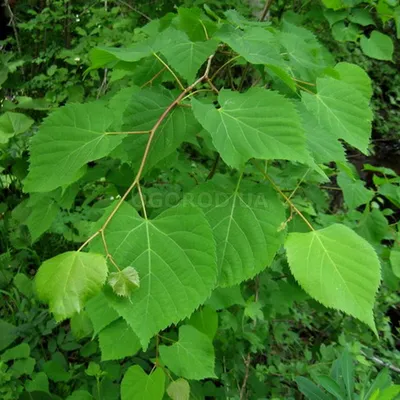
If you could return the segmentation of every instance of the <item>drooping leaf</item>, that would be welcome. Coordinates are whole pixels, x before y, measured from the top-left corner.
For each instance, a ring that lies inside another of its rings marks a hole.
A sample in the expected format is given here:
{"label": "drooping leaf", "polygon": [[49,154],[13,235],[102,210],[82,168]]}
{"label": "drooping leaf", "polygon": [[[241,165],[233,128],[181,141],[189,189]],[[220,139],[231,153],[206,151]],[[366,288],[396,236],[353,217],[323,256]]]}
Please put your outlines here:
{"label": "drooping leaf", "polygon": [[122,135],[107,135],[106,132],[112,121],[113,113],[100,104],[94,103],[86,104],[70,104],[55,111],[44,121],[36,135],[33,137],[31,145],[30,170],[28,175],[24,182],[24,191],[29,192],[47,192],[64,185],[69,185],[78,179],[82,174],[82,169],[89,162],[107,156],[122,140]]}
{"label": "drooping leaf", "polygon": [[341,389],[338,383],[334,381],[331,377],[325,375],[321,375],[316,378],[316,382],[321,386],[328,392],[335,396],[336,399],[342,400],[346,400],[346,395]]}
{"label": "drooping leaf", "polygon": [[347,83],[330,78],[319,78],[317,81],[317,94],[302,93],[302,100],[307,108],[317,119],[320,125],[335,137],[343,139],[364,153],[367,152],[370,137],[371,127],[372,113],[368,105],[368,101],[359,91],[355,90]]}
{"label": "drooping leaf", "polygon": [[7,143],[10,138],[16,135],[26,132],[31,126],[35,122],[31,118],[21,113],[11,112],[7,112],[0,116],[0,143]]}
{"label": "drooping leaf", "polygon": [[214,40],[210,40],[203,42],[192,42],[185,33],[181,31],[171,28],[169,28],[162,33],[167,38],[167,42],[160,50],[167,60],[168,64],[190,83],[193,83],[200,67],[216,49],[218,45],[218,42]]}
{"label": "drooping leaf", "polygon": [[0,351],[4,350],[6,348],[15,341],[18,337],[19,336],[17,327],[2,319],[0,319]]}
{"label": "drooping leaf", "polygon": [[184,379],[180,378],[170,383],[167,389],[167,393],[172,400],[189,400],[190,396],[190,386],[188,382]]}
{"label": "drooping leaf", "polygon": [[139,365],[135,365],[130,367],[125,374],[121,384],[121,400],[162,400],[165,390],[165,373],[161,368],[157,368],[148,376]]}
{"label": "drooping leaf", "polygon": [[[119,267],[132,266],[136,268],[141,280],[140,288],[134,291],[129,300],[111,294],[108,298],[114,308],[128,323],[138,336],[143,347],[147,347],[149,340],[152,336],[172,323],[176,323],[190,315],[210,294],[216,282],[217,272],[215,261],[215,246],[212,232],[204,215],[198,208],[190,205],[182,205],[168,209],[153,220],[142,219],[133,207],[124,203],[105,231],[105,236],[109,250]],[[95,246],[98,251],[102,251],[102,245],[100,240]]]}
{"label": "drooping leaf", "polygon": [[180,326],[179,333],[179,341],[170,346],[159,346],[160,355],[161,359],[174,374],[189,379],[193,379],[197,380],[216,377],[214,371],[214,365],[215,361],[214,348],[210,339],[207,335],[203,334],[193,327],[188,325]]}
{"label": "drooping leaf", "polygon": [[349,15],[349,20],[354,23],[364,26],[372,25],[376,25],[371,15],[370,11],[366,8],[356,8],[350,11],[352,12]]}
{"label": "drooping leaf", "polygon": [[340,358],[342,375],[345,386],[347,393],[347,398],[351,398],[353,396],[354,390],[354,366],[352,358],[348,350],[346,349],[345,349],[342,354]]}
{"label": "drooping leaf", "polygon": [[380,280],[380,264],[377,256],[371,245],[346,226],[335,224],[323,229],[306,233],[290,233],[285,244],[290,268],[295,278],[307,293],[327,307],[335,308],[355,317],[365,323],[376,333],[376,329],[372,313],[375,296]]}
{"label": "drooping leaf", "polygon": [[[221,156],[228,165],[237,168],[242,167],[245,162],[251,158],[270,159],[283,159],[299,161],[305,161],[309,158],[305,145],[305,138],[300,119],[292,103],[287,99],[276,92],[258,88],[253,88],[244,93],[240,93],[227,90],[221,90],[217,99],[221,106],[218,110],[212,105],[203,103],[195,99],[191,100],[195,116],[204,128],[210,132],[214,144]],[[285,108],[285,116],[280,112]]]}
{"label": "drooping leaf", "polygon": [[212,228],[217,247],[217,255],[219,271],[219,283],[222,287],[231,286],[253,277],[264,269],[270,264],[283,241],[283,231],[278,230],[285,220],[285,213],[282,204],[277,198],[276,194],[269,187],[249,183],[240,179],[236,182],[219,176],[207,183],[197,187],[195,191],[189,194],[188,198],[203,209]]}
{"label": "drooping leaf", "polygon": [[49,304],[50,311],[54,314],[56,320],[59,321],[70,317],[76,313],[81,311],[86,301],[98,293],[105,282],[108,270],[105,258],[101,254],[86,253],[71,251],[59,255],[44,262],[39,269],[35,279],[37,291],[39,299]]}
{"label": "drooping leaf", "polygon": [[374,207],[371,211],[367,206],[362,218],[361,218],[357,227],[354,231],[364,238],[373,245],[379,244],[384,238],[387,233],[388,233],[389,225],[387,218],[383,215],[381,211],[375,208]]}
{"label": "drooping leaf", "polygon": [[120,318],[101,330],[99,334],[99,342],[101,353],[101,361],[117,360],[135,355],[141,349],[140,343],[138,338],[126,321]]}
{"label": "drooping leaf", "polygon": [[387,60],[391,61],[393,57],[394,47],[393,42],[390,36],[384,34],[378,31],[374,30],[371,34],[369,38],[362,36],[360,42],[361,48],[364,53],[368,56],[375,59],[382,60]]}
{"label": "drooping leaf", "polygon": [[140,286],[140,278],[135,268],[131,267],[127,267],[120,271],[110,273],[108,280],[108,283],[112,288],[115,294],[119,296],[125,297],[129,297],[132,292]]}
{"label": "drooping leaf", "polygon": [[359,206],[370,202],[374,196],[374,192],[366,188],[361,180],[350,178],[345,172],[338,173],[337,182],[343,192],[344,198],[347,206],[351,209],[357,208]]}

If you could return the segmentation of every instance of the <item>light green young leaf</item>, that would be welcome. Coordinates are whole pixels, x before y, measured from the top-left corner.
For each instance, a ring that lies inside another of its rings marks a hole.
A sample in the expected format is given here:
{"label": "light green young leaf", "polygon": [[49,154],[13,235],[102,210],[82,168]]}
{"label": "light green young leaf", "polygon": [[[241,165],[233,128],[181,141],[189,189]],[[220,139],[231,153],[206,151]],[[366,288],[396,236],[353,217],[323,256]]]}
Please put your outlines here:
{"label": "light green young leaf", "polygon": [[131,328],[123,318],[120,318],[113,322],[102,330],[99,334],[99,343],[101,351],[101,361],[117,360],[132,356],[136,354],[140,350],[141,346],[138,338]]}
{"label": "light green young leaf", "polygon": [[190,386],[188,382],[184,379],[180,378],[170,383],[167,389],[167,393],[172,400],[189,400],[190,396]]}
{"label": "light green young leaf", "polygon": [[217,32],[215,36],[225,43],[229,45],[229,47],[248,61],[253,64],[270,64],[280,66],[284,66],[283,58],[280,54],[279,44],[274,34],[260,27],[247,27],[243,30],[236,29],[230,25],[223,25],[219,32]]}
{"label": "light green young leaf", "polygon": [[185,325],[180,327],[179,332],[179,341],[170,346],[159,346],[160,355],[161,359],[174,374],[187,379],[201,380],[207,378],[212,378],[216,377],[214,370],[215,357],[213,344],[208,336],[200,332],[192,326]]}
{"label": "light green young leaf", "polygon": [[[188,205],[182,205],[168,209],[153,220],[142,219],[133,207],[124,203],[107,228],[105,235],[109,249],[119,267],[134,266],[137,270],[141,279],[141,286],[131,294],[130,300],[109,294],[110,303],[127,322],[138,336],[143,347],[146,348],[151,337],[171,324],[187,317],[208,298],[216,283],[217,269],[215,262],[215,245],[211,229],[204,215],[198,208]],[[98,251],[103,251],[100,239],[94,246]]]}
{"label": "light green young leaf", "polygon": [[72,317],[76,312],[80,312],[87,300],[98,293],[105,282],[108,270],[105,258],[101,254],[86,253],[71,251],[59,255],[44,262],[40,267],[35,278],[36,287],[39,299],[49,304],[50,309],[57,321]]}
{"label": "light green young leaf", "polygon": [[329,9],[337,10],[343,8],[344,8],[343,0],[322,0],[322,3]]}
{"label": "light green young leaf", "polygon": [[[253,88],[244,93],[240,93],[229,90],[221,90],[218,97],[221,108],[217,109],[211,104],[205,104],[193,98],[192,103],[194,115],[204,128],[211,134],[214,144],[221,156],[228,165],[235,168],[241,168],[250,158],[271,159],[284,159],[305,162],[309,156],[307,152],[304,132],[302,128],[300,118],[291,102],[281,95],[275,92],[259,88]],[[282,112],[283,108],[285,112],[283,116]]]}
{"label": "light green young leaf", "polygon": [[55,111],[43,122],[37,134],[33,137],[31,145],[30,170],[28,175],[24,182],[24,191],[29,192],[43,192],[50,191],[64,185],[69,185],[78,179],[87,163],[106,156],[122,141],[123,135],[107,135],[106,132],[112,121],[113,117],[112,112],[99,103],[89,103],[87,104],[70,104]]}
{"label": "light green young leaf", "polygon": [[112,288],[115,294],[119,296],[125,297],[129,297],[134,290],[140,287],[140,278],[135,268],[131,267],[127,267],[120,271],[110,273],[108,280],[108,283]]}
{"label": "light green young leaf", "polygon": [[189,83],[193,83],[199,69],[209,56],[214,53],[218,45],[218,42],[214,40],[210,40],[203,42],[192,42],[185,33],[172,28],[169,28],[162,33],[168,42],[160,49],[161,54],[164,55],[169,65],[181,75]]}
{"label": "light green young leaf", "polygon": [[372,114],[368,104],[368,100],[358,91],[346,83],[332,78],[319,78],[317,81],[317,94],[302,93],[302,100],[307,108],[317,119],[320,125],[330,134],[337,138],[344,139],[350,144],[366,154],[370,138]]}
{"label": "light green young leaf", "polygon": [[387,60],[391,61],[393,57],[394,47],[393,41],[389,36],[382,33],[378,31],[374,30],[371,34],[369,38],[362,36],[360,42],[361,48],[365,55],[375,59],[382,60]]}
{"label": "light green young leaf", "polygon": [[130,367],[125,374],[121,384],[121,400],[162,400],[165,392],[165,374],[161,368],[157,368],[148,376],[139,365],[135,365]]}
{"label": "light green young leaf", "polygon": [[370,202],[374,196],[374,192],[366,188],[361,180],[354,179],[349,177],[346,173],[342,172],[338,174],[337,180],[338,186],[342,189],[344,198],[346,204],[350,209],[354,209],[361,205],[366,204]]}
{"label": "light green young leaf", "polygon": [[337,309],[357,318],[368,325],[375,333],[376,331],[373,315],[373,308],[375,296],[380,282],[380,265],[379,260],[372,246],[349,228],[343,225],[335,224],[323,229],[306,233],[290,233],[285,244],[290,268],[295,278],[307,293],[325,306]]}
{"label": "light green young leaf", "polygon": [[0,116],[0,143],[7,143],[10,138],[16,135],[26,132],[31,126],[34,122],[32,119],[21,113],[11,112],[7,112]]}
{"label": "light green young leaf", "polygon": [[249,183],[240,179],[236,182],[217,175],[213,180],[196,188],[188,197],[193,202],[203,209],[212,228],[217,247],[217,256],[219,271],[219,285],[223,287],[234,285],[251,278],[266,268],[272,261],[277,251],[283,242],[284,233],[280,228],[286,217],[282,203],[277,198],[276,193],[267,186]]}

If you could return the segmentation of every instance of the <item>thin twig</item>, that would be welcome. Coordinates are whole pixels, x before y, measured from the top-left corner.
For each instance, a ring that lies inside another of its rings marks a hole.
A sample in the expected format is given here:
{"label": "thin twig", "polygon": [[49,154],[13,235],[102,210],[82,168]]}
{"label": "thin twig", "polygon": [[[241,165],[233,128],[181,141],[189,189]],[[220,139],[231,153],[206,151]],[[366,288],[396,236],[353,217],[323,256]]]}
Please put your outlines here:
{"label": "thin twig", "polygon": [[153,54],[164,66],[173,76],[178,84],[181,90],[185,90],[184,86],[183,85],[180,80],[171,68],[155,53],[153,53]]}
{"label": "thin twig", "polygon": [[129,4],[124,1],[120,0],[116,0],[120,3],[124,5],[133,11],[145,18],[149,21],[151,21],[151,18],[139,10],[133,7]]}
{"label": "thin twig", "polygon": [[247,382],[249,377],[249,373],[251,361],[251,355],[249,352],[244,360],[245,368],[245,374],[242,385],[240,391],[240,400],[242,400],[245,398],[246,388]]}
{"label": "thin twig", "polygon": [[376,364],[381,366],[386,367],[393,371],[397,373],[400,373],[400,368],[397,367],[393,365],[388,362],[386,362],[375,356],[368,356],[365,352],[361,351],[361,354],[368,359],[372,361]]}
{"label": "thin twig", "polygon": [[283,192],[276,184],[270,176],[266,173],[264,171],[254,160],[253,163],[256,167],[264,176],[271,184],[274,188],[288,203],[299,216],[300,216],[310,229],[311,231],[315,231],[315,230],[311,224],[297,208],[289,198]]}
{"label": "thin twig", "polygon": [[214,55],[211,55],[208,59],[206,69],[203,75],[192,84],[182,91],[178,97],[167,107],[151,129],[147,143],[142,158],[137,174],[135,178],[129,187],[120,199],[97,233],[93,235],[83,244],[79,250],[82,250],[90,241],[96,237],[98,233],[101,233],[104,247],[108,257],[112,260],[112,258],[108,251],[107,245],[104,234],[105,230],[128,196],[135,186],[139,184],[150,150],[152,142],[156,132],[164,120],[173,109],[178,105],[180,101],[200,83],[208,79],[212,60]]}
{"label": "thin twig", "polygon": [[98,92],[96,98],[98,100],[104,91],[104,93],[105,93],[107,86],[107,77],[108,69],[106,68],[105,67],[104,72],[103,79],[101,84],[98,90]]}
{"label": "thin twig", "polygon": [[206,179],[207,180],[211,180],[215,174],[216,172],[217,167],[220,159],[220,155],[218,152],[217,155],[210,171]]}
{"label": "thin twig", "polygon": [[272,4],[273,0],[266,0],[266,2],[261,14],[260,18],[260,22],[263,22],[265,19]]}
{"label": "thin twig", "polygon": [[13,29],[14,34],[17,46],[17,49],[20,56],[22,56],[22,51],[21,49],[19,37],[16,25],[15,18],[14,14],[9,3],[9,0],[4,0],[4,3],[6,7],[10,17],[10,22]]}

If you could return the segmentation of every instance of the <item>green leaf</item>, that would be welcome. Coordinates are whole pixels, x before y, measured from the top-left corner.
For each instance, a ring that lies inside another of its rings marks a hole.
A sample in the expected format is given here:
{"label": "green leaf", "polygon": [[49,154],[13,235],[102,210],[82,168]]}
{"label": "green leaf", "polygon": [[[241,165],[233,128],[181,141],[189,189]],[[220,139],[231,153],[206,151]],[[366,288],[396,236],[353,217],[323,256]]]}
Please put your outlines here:
{"label": "green leaf", "polygon": [[194,313],[190,318],[187,324],[192,326],[200,332],[206,334],[212,341],[218,329],[218,315],[216,311],[210,307],[204,306],[199,310]]}
{"label": "green leaf", "polygon": [[162,400],[165,390],[165,374],[161,368],[157,368],[148,376],[139,365],[135,365],[130,367],[125,374],[121,384],[121,400]]}
{"label": "green leaf", "polygon": [[40,198],[31,209],[31,212],[25,222],[28,227],[31,236],[32,244],[45,232],[51,227],[53,222],[57,216],[60,211],[60,208],[57,204],[54,199],[46,194],[45,195],[39,194]]}
{"label": "green leaf", "polygon": [[129,297],[134,290],[140,287],[140,281],[138,273],[135,268],[131,267],[127,267],[120,271],[110,273],[108,280],[108,283],[112,288],[115,294],[119,296],[125,297]]}
{"label": "green leaf", "polygon": [[7,143],[10,138],[16,135],[26,132],[31,126],[34,122],[33,120],[25,115],[20,113],[11,112],[7,112],[0,116],[0,143]]}
{"label": "green leaf", "polygon": [[319,78],[317,81],[317,95],[302,92],[302,100],[307,108],[317,119],[320,125],[330,134],[337,138],[345,139],[351,145],[357,148],[365,154],[367,153],[371,129],[372,113],[368,105],[368,101],[362,94],[346,83],[332,78]]}
{"label": "green leaf", "polygon": [[354,23],[364,26],[372,25],[376,25],[373,19],[369,10],[365,8],[356,8],[351,10],[351,12],[349,16],[349,20]]}
{"label": "green leaf", "polygon": [[217,287],[212,293],[211,297],[207,300],[206,304],[213,308],[215,310],[227,309],[233,305],[242,305],[240,306],[246,305],[241,292],[240,285],[233,286],[224,288]]}
{"label": "green leaf", "polygon": [[9,370],[12,374],[14,378],[18,378],[22,376],[23,375],[32,375],[36,362],[35,358],[30,357],[29,358],[16,360],[10,368],[10,370]]}
{"label": "green leaf", "polygon": [[307,146],[316,163],[328,163],[334,161],[340,161],[345,162],[346,158],[344,149],[341,143],[333,136],[328,133],[319,123],[316,117],[310,112],[307,109],[301,102],[297,104],[303,122],[303,126],[305,130]]}
{"label": "green leaf", "polygon": [[305,395],[307,399],[312,400],[331,400],[331,396],[330,396],[323,391],[316,385],[313,382],[306,378],[302,377],[297,377],[296,382],[301,393]]}
{"label": "green leaf", "polygon": [[243,30],[237,29],[230,25],[223,25],[219,32],[217,32],[215,36],[225,43],[229,45],[229,47],[248,61],[253,64],[269,64],[283,66],[284,62],[279,50],[279,44],[274,34],[260,27],[247,27]]}
{"label": "green leaf", "polygon": [[343,5],[343,0],[322,0],[322,2],[325,6],[326,7],[330,9],[337,10],[341,8],[343,8],[344,4]]}
{"label": "green leaf", "polygon": [[39,372],[33,376],[32,380],[28,380],[25,385],[27,391],[30,392],[39,391],[47,393],[51,393],[49,391],[49,382],[47,376],[44,372]]}
{"label": "green leaf", "polygon": [[[155,133],[146,163],[144,172],[148,171],[159,162],[169,156],[183,141],[195,136],[200,130],[200,126],[194,117],[192,111],[186,107],[177,107],[169,113]],[[167,90],[161,87],[155,87],[134,92],[125,110],[123,118],[124,124],[122,128],[125,131],[144,131],[152,129],[155,124],[168,106],[173,102],[176,97],[173,92]],[[148,135],[129,135],[123,141],[116,151],[122,152],[122,158],[138,167],[142,158],[148,139]]]}
{"label": "green leaf", "polygon": [[88,392],[84,390],[75,390],[71,395],[66,398],[66,400],[93,400],[93,399],[92,395]]}
{"label": "green leaf", "polygon": [[345,20],[346,19],[348,15],[348,11],[346,10],[335,11],[328,9],[326,10],[324,10],[323,14],[328,21],[330,25],[330,26],[334,25],[336,22]]}
{"label": "green leaf", "polygon": [[354,391],[354,366],[352,358],[348,350],[346,349],[345,349],[342,354],[340,358],[342,375],[346,390],[347,390],[347,398],[351,399],[353,397]]}
{"label": "green leaf", "polygon": [[343,192],[345,202],[347,206],[351,209],[357,208],[359,206],[370,202],[374,196],[374,192],[366,188],[361,180],[350,178],[345,172],[338,173],[337,182]]}
{"label": "green leaf", "polygon": [[178,25],[180,29],[186,33],[192,41],[203,41],[207,39],[206,31],[210,38],[216,30],[216,24],[211,21],[202,14],[204,14],[200,8],[194,7],[190,8],[180,7],[178,9],[179,22]]}
{"label": "green leaf", "polygon": [[35,279],[37,291],[39,299],[49,304],[50,310],[58,321],[71,317],[76,313],[81,311],[86,301],[98,293],[105,282],[108,270],[105,258],[98,254],[71,251],[59,255],[44,262],[39,269]]}
{"label": "green leaf", "polygon": [[339,385],[333,379],[328,376],[324,375],[323,375],[316,377],[316,382],[326,390],[330,393],[336,397],[336,399],[345,400],[347,399],[345,393],[343,393]]}
{"label": "green leaf", "polygon": [[4,362],[6,362],[12,360],[28,358],[30,355],[30,348],[28,344],[26,343],[22,343],[4,352],[0,359]]}
{"label": "green leaf", "polygon": [[362,36],[360,42],[361,48],[365,55],[372,58],[380,60],[387,60],[391,61],[393,56],[394,48],[393,42],[390,36],[381,33],[381,32],[374,30],[371,34],[369,38]]}
{"label": "green leaf", "polygon": [[101,361],[117,360],[132,356],[136,354],[140,350],[141,346],[138,338],[129,325],[121,317],[119,319],[113,322],[102,330],[99,334],[99,341],[101,352]]}
{"label": "green leaf", "polygon": [[355,24],[351,24],[353,23],[346,24],[342,21],[335,23],[332,28],[332,34],[335,40],[339,41],[340,42],[350,42],[348,41],[356,42],[360,34],[360,28]]}
{"label": "green leaf", "polygon": [[290,268],[295,278],[307,293],[325,306],[337,309],[355,317],[365,323],[376,333],[376,330],[372,312],[376,293],[380,283],[380,265],[379,260],[372,246],[349,228],[343,225],[335,224],[323,229],[306,233],[290,233],[285,244]]}
{"label": "green leaf", "polygon": [[0,351],[4,350],[6,348],[15,341],[18,337],[18,328],[13,325],[9,323],[2,319],[0,319]]}
{"label": "green leaf", "polygon": [[167,389],[167,393],[172,400],[189,400],[190,396],[190,386],[188,382],[184,379],[180,378],[170,383]]}
{"label": "green leaf", "polygon": [[400,278],[400,248],[393,248],[390,253],[390,261],[392,268],[394,274],[399,278]]}
{"label": "green leaf", "polygon": [[[190,315],[194,310],[208,298],[216,283],[217,269],[215,262],[215,245],[211,229],[202,212],[194,206],[182,205],[168,209],[153,220],[142,219],[133,207],[124,203],[108,226],[105,235],[109,250],[119,267],[133,266],[137,269],[141,282],[140,287],[132,293],[129,300],[110,294],[108,298],[112,306],[128,323],[138,336],[143,347],[146,348],[151,337],[172,323],[176,323]],[[95,246],[99,251],[103,251],[100,239]]]}
{"label": "green leaf", "polygon": [[347,83],[347,84],[351,85],[361,93],[369,100],[372,98],[373,90],[371,80],[365,70],[359,67],[358,65],[345,62],[342,62],[337,64],[333,69],[339,73],[340,80]]}
{"label": "green leaf", "polygon": [[215,359],[214,348],[210,339],[208,336],[200,332],[192,326],[184,325],[179,328],[179,341],[168,347],[163,345],[159,347],[160,355],[161,359],[175,375],[189,379],[200,380],[207,378],[215,378],[214,367]]}
{"label": "green leaf", "polygon": [[[305,138],[300,119],[293,104],[287,99],[276,92],[258,88],[251,88],[245,94],[223,89],[219,92],[218,101],[221,106],[218,110],[212,105],[202,103],[196,99],[192,99],[193,112],[200,123],[212,136],[214,145],[226,163],[232,167],[239,168],[250,158],[271,159],[284,159],[298,161],[306,161],[309,157],[305,145]],[[282,112],[283,108],[285,112],[283,116]]]}
{"label": "green leaf", "polygon": [[192,42],[185,33],[172,28],[169,28],[161,34],[165,36],[167,43],[159,50],[165,57],[169,65],[190,83],[193,83],[199,69],[209,56],[214,53],[219,43],[213,39],[205,42]]}
{"label": "green leaf", "polygon": [[54,112],[44,121],[36,135],[33,137],[31,145],[30,170],[28,175],[24,182],[24,191],[29,192],[43,192],[50,191],[64,185],[68,185],[77,180],[82,173],[82,168],[89,162],[107,156],[122,140],[123,135],[107,135],[106,131],[112,122],[113,116],[112,112],[99,103],[90,103],[86,104],[71,104],[61,108]]}
{"label": "green leaf", "polygon": [[71,332],[76,339],[79,340],[90,336],[93,332],[93,326],[89,317],[86,311],[82,311],[73,315],[70,321]]}
{"label": "green leaf", "polygon": [[186,197],[203,209],[212,228],[217,247],[217,257],[219,269],[219,285],[223,287],[231,286],[253,277],[267,267],[272,261],[277,251],[283,242],[284,233],[280,228],[286,218],[284,209],[275,192],[269,187],[244,181],[240,178],[237,182],[218,176],[211,181],[198,187]]}
{"label": "green leaf", "polygon": [[107,326],[119,318],[118,314],[110,305],[106,297],[103,292],[101,292],[92,298],[86,303],[85,308],[92,322],[94,329],[94,336],[96,335]]}
{"label": "green leaf", "polygon": [[384,238],[388,232],[389,228],[389,224],[387,219],[382,213],[382,212],[375,208],[371,210],[366,206],[363,216],[360,220],[358,225],[355,231],[373,245],[378,245]]}

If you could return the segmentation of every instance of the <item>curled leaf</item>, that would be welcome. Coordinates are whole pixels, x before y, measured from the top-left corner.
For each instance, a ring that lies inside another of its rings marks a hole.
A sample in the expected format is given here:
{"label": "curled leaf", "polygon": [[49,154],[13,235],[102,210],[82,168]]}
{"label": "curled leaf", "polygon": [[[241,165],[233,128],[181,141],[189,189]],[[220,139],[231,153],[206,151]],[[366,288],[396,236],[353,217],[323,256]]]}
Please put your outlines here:
{"label": "curled leaf", "polygon": [[139,275],[136,269],[130,266],[120,271],[116,272],[110,273],[108,280],[109,285],[111,286],[114,292],[119,296],[125,297],[129,297],[132,292],[136,289],[140,287],[140,280]]}

